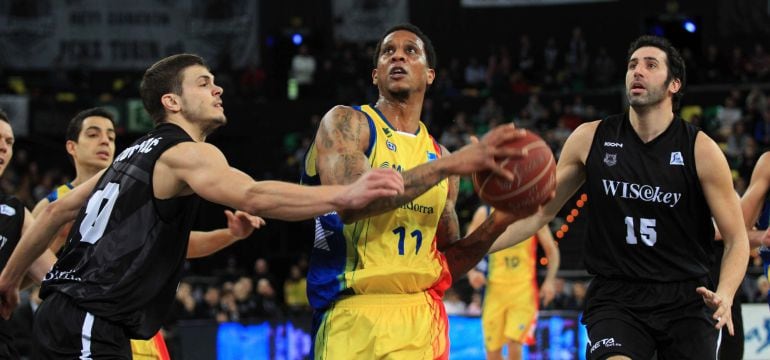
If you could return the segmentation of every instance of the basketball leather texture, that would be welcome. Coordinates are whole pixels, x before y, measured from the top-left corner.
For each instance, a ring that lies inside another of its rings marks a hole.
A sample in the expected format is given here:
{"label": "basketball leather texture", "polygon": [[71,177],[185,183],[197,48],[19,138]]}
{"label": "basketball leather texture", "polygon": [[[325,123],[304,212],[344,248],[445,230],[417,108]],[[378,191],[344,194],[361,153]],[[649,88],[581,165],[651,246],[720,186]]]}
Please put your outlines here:
{"label": "basketball leather texture", "polygon": [[554,190],[556,185],[556,163],[552,151],[545,141],[533,132],[527,131],[526,135],[502,145],[523,149],[527,149],[528,153],[525,157],[511,157],[497,160],[501,165],[513,173],[514,179],[510,181],[494,174],[489,170],[473,173],[472,178],[474,187],[478,195],[484,202],[497,209],[511,213],[527,215],[534,213],[539,205],[543,204]]}

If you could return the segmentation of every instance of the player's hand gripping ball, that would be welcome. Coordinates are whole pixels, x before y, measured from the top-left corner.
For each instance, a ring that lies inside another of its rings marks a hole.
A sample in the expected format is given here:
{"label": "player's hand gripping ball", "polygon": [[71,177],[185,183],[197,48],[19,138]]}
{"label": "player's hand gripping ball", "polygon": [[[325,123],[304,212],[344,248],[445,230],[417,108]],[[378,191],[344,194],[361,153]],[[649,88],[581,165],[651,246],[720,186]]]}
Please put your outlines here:
{"label": "player's hand gripping ball", "polygon": [[535,133],[527,131],[526,135],[504,144],[503,146],[527,149],[527,157],[512,157],[497,159],[498,163],[513,173],[514,177],[513,182],[498,176],[487,170],[474,173],[472,177],[474,187],[476,192],[483,201],[493,207],[502,211],[527,217],[537,211],[538,207],[549,199],[556,186],[556,178],[555,174],[556,164],[553,154],[549,146]]}

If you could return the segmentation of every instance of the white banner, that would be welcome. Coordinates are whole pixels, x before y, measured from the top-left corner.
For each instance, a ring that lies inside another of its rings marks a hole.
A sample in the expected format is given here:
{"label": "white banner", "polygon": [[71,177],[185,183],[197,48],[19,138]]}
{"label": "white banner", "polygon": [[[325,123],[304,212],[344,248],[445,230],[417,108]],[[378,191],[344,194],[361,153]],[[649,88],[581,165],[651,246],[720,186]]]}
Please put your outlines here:
{"label": "white banner", "polygon": [[217,1],[175,0],[141,0],[119,1],[85,0],[55,1],[47,0],[0,1],[0,65],[18,69],[70,69],[80,67],[96,69],[144,69],[161,58],[174,53],[186,52],[200,54],[213,67],[220,66],[219,62],[226,61],[223,66],[241,68],[258,59],[258,1],[244,0]]}
{"label": "white banner", "polygon": [[761,304],[742,304],[742,313],[744,332],[744,360],[765,360],[770,359],[770,310],[767,303]]}
{"label": "white banner", "polygon": [[590,3],[603,2],[618,1],[616,0],[461,0],[461,5],[464,7],[503,7],[526,6],[540,6],[563,5],[582,3]]}
{"label": "white banner", "polygon": [[378,41],[383,32],[392,26],[409,21],[408,0],[332,0],[332,12],[335,20],[334,31],[335,38],[339,40],[361,42]]}

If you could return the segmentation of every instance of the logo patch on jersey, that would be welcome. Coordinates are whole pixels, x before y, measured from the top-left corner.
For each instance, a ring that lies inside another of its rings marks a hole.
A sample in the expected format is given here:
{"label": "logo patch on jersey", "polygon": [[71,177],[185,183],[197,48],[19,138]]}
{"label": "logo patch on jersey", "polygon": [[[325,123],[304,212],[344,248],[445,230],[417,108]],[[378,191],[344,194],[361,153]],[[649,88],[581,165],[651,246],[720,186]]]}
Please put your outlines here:
{"label": "logo patch on jersey", "polygon": [[315,231],[314,248],[320,249],[328,251],[331,251],[327,238],[332,235],[334,232],[330,230],[325,229],[317,217],[315,220]]}
{"label": "logo patch on jersey", "polygon": [[623,144],[622,143],[618,143],[606,141],[604,144],[605,147],[615,147],[622,148],[623,146]]}
{"label": "logo patch on jersey", "polygon": [[2,249],[4,247],[8,240],[5,236],[0,235],[0,249]]}
{"label": "logo patch on jersey", "polygon": [[592,353],[599,348],[602,347],[610,348],[615,347],[622,347],[622,344],[618,343],[615,342],[614,338],[606,338],[596,342],[591,348],[591,353]]}
{"label": "logo patch on jersey", "polygon": [[684,165],[684,161],[681,152],[677,151],[671,153],[670,161],[670,165]]}
{"label": "logo patch on jersey", "polygon": [[395,152],[397,149],[396,145],[391,142],[388,140],[386,140],[386,145],[388,149]]}
{"label": "logo patch on jersey", "polygon": [[617,154],[612,154],[606,153],[604,158],[603,161],[607,166],[612,166],[616,165],[617,161]]}
{"label": "logo patch on jersey", "polygon": [[431,152],[427,152],[427,161],[433,161],[438,159],[438,157],[436,153]]}
{"label": "logo patch on jersey", "polygon": [[388,138],[392,137],[392,133],[390,129],[387,127],[383,127],[385,128],[382,128],[384,133]]}
{"label": "logo patch on jersey", "polygon": [[618,197],[625,199],[631,199],[667,205],[672,208],[678,203],[682,196],[682,193],[670,192],[666,192],[659,186],[652,186],[644,184],[629,183],[627,182],[602,179],[602,183],[607,196]]}
{"label": "logo patch on jersey", "polygon": [[12,207],[5,204],[1,204],[3,205],[0,205],[0,214],[2,214],[8,216],[13,216],[16,214],[16,210]]}

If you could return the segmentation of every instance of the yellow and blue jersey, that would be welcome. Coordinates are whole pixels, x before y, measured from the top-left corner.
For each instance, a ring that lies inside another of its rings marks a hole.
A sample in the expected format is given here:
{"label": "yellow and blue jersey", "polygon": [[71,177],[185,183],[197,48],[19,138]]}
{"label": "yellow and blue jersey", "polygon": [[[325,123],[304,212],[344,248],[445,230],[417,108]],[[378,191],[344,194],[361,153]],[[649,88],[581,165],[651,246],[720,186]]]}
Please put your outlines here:
{"label": "yellow and blue jersey", "polygon": [[[364,294],[406,294],[435,290],[441,293],[452,283],[444,256],[438,251],[435,239],[438,222],[444,208],[448,193],[448,181],[445,179],[415,199],[393,210],[345,225],[335,211],[315,218],[315,238],[308,277],[308,295],[310,303],[315,309],[325,309],[341,295]],[[353,108],[365,114],[370,128],[370,140],[366,155],[372,168],[391,168],[403,172],[440,157],[441,150],[422,122],[415,134],[397,131],[377,109],[368,105]],[[303,178],[304,184],[320,184],[316,168],[316,151],[314,143],[306,154]]]}
{"label": "yellow and blue jersey", "polygon": [[53,202],[60,198],[64,196],[68,193],[74,188],[70,182],[68,182],[58,187],[49,193],[46,197],[46,198],[49,202]]}

